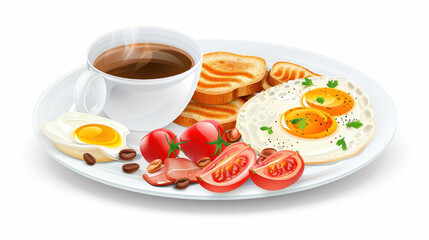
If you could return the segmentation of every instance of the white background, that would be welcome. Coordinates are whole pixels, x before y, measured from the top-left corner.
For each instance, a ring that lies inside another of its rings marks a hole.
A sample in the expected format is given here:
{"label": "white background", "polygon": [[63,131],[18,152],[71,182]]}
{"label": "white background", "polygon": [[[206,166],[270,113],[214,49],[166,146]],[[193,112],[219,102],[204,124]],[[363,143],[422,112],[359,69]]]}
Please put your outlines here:
{"label": "white background", "polygon": [[[184,237],[191,239],[214,237],[224,239],[249,235],[271,239],[278,235],[284,239],[294,235],[308,235],[315,239],[347,236],[362,239],[362,236],[392,236],[413,235],[428,236],[429,192],[429,116],[428,112],[429,94],[428,64],[429,42],[429,5],[428,1],[293,1],[141,1],[100,1],[3,1],[0,8],[0,47],[1,85],[0,89],[1,117],[0,143],[2,147],[0,181],[0,234],[37,238],[41,236],[86,236],[90,238],[101,235],[105,239],[130,239],[127,235],[134,235],[138,239]],[[32,111],[37,100],[46,88],[63,75],[84,64],[86,50],[90,42],[100,34],[116,28],[131,25],[156,25],[175,29],[186,33],[197,39],[213,38],[262,41],[296,47],[328,56],[355,67],[373,78],[390,94],[398,109],[399,124],[395,137],[385,152],[370,165],[356,173],[336,182],[311,190],[274,198],[242,201],[190,201],[153,197],[113,188],[85,178],[65,168],[45,153],[35,138],[32,129]]]}

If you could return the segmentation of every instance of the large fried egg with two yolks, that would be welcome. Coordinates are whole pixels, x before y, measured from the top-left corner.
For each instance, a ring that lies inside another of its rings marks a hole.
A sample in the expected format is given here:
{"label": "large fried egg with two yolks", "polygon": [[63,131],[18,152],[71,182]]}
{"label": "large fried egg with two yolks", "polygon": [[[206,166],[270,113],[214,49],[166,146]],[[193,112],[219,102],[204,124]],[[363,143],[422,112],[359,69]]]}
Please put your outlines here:
{"label": "large fried egg with two yolks", "polygon": [[260,152],[265,148],[285,149],[298,151],[306,164],[315,164],[335,161],[355,155],[365,147],[375,133],[375,120],[369,100],[363,89],[351,81],[343,78],[321,77],[293,80],[268,89],[258,94],[247,102],[240,110],[237,119],[237,128],[242,135],[243,141],[251,145],[256,151]]}
{"label": "large fried egg with two yolks", "polygon": [[104,162],[118,159],[119,152],[123,149],[127,149],[126,141],[126,137],[130,132],[126,127],[119,123],[110,119],[85,113],[75,112],[68,112],[63,114],[53,121],[51,122],[44,123],[42,127],[42,133],[50,139],[59,150],[75,158],[83,159],[83,153],[89,153],[95,157],[97,162]]}

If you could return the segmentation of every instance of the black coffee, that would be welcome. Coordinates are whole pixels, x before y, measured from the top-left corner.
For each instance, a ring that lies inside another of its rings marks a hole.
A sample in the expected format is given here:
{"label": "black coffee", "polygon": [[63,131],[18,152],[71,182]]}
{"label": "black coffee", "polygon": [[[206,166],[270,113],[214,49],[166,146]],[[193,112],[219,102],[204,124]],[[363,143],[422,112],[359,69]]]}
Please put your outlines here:
{"label": "black coffee", "polygon": [[152,79],[168,77],[182,73],[193,67],[194,62],[191,56],[184,51],[175,47],[167,45],[154,43],[135,43],[119,46],[108,50],[99,55],[92,65],[99,70],[108,74],[120,77],[134,79]]}

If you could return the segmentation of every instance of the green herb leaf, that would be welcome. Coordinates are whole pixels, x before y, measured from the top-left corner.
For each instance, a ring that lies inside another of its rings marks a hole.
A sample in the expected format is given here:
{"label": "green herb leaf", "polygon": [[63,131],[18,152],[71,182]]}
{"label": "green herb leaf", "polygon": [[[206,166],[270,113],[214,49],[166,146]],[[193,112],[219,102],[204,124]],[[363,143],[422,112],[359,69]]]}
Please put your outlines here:
{"label": "green herb leaf", "polygon": [[299,128],[297,129],[303,130],[306,126],[306,117],[302,119],[297,126]]}
{"label": "green herb leaf", "polygon": [[324,97],[317,96],[319,97],[316,98],[316,102],[321,103],[319,104],[323,104],[325,100]]}
{"label": "green herb leaf", "polygon": [[260,128],[260,130],[265,131],[267,131],[270,136],[273,132],[273,131],[271,127],[263,126]]}
{"label": "green herb leaf", "polygon": [[300,122],[300,121],[304,119],[305,118],[297,118],[292,120],[292,124],[296,124]]}
{"label": "green herb leaf", "polygon": [[313,84],[312,80],[306,77],[304,78],[305,80],[306,81],[302,82],[302,85],[309,86],[313,85]]}
{"label": "green herb leaf", "polygon": [[306,117],[302,118],[298,118],[294,119],[291,121],[293,125],[294,124],[298,124],[298,126],[297,127],[302,130],[303,129],[306,127]]}
{"label": "green herb leaf", "polygon": [[357,129],[363,126],[363,125],[359,120],[355,120],[355,121],[350,122],[345,125],[348,127],[352,127]]}
{"label": "green herb leaf", "polygon": [[345,142],[345,138],[341,138],[343,139],[338,140],[336,144],[337,146],[341,146],[343,151],[346,151],[347,150],[347,146]]}
{"label": "green herb leaf", "polygon": [[329,82],[328,80],[327,86],[330,88],[336,88],[334,87],[338,86],[338,80],[333,81],[335,80],[330,80]]}

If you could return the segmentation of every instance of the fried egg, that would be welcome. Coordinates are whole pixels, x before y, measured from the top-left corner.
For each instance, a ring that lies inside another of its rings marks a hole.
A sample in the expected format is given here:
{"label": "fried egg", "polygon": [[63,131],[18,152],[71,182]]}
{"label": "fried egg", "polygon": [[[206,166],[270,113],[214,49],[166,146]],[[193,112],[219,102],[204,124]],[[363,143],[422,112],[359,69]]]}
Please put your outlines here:
{"label": "fried egg", "polygon": [[128,148],[126,144],[126,137],[130,132],[126,127],[119,123],[109,119],[94,115],[77,112],[68,112],[63,114],[53,121],[52,122],[44,123],[42,127],[42,133],[50,139],[59,150],[75,158],[83,159],[83,153],[89,153],[95,157],[97,162],[104,162],[118,159],[119,151]]}
{"label": "fried egg", "polygon": [[243,140],[259,153],[265,148],[285,149],[299,151],[306,164],[314,164],[332,162],[352,156],[361,151],[373,137],[376,127],[374,116],[369,99],[362,88],[358,86],[353,82],[344,78],[320,77],[292,80],[259,93],[244,104],[238,114],[236,127],[241,133]]}

